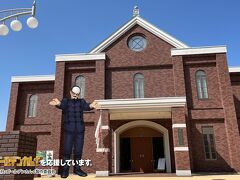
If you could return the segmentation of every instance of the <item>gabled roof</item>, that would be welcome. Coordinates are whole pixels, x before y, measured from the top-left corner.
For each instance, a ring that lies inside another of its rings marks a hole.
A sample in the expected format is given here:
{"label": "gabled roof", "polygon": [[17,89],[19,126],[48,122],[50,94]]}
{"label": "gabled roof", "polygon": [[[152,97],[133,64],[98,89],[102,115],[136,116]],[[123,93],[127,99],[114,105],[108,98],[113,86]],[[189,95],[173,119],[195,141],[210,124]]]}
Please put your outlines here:
{"label": "gabled roof", "polygon": [[101,52],[110,45],[114,42],[126,32],[130,29],[137,24],[138,25],[144,28],[160,38],[172,45],[176,48],[188,48],[189,46],[178,40],[177,39],[158,28],[151,24],[145,20],[138,16],[137,16],[133,18],[125,24],[109,37],[89,52],[92,53],[99,53]]}

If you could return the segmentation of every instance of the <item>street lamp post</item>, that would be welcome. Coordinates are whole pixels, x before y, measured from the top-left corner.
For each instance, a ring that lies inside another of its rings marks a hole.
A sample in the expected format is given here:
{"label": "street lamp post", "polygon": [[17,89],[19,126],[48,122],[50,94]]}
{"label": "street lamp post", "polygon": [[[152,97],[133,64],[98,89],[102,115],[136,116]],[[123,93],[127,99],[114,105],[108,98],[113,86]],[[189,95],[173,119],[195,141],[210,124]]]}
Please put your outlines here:
{"label": "street lamp post", "polygon": [[22,28],[22,23],[18,20],[18,16],[19,17],[27,15],[31,15],[32,16],[27,19],[27,23],[28,27],[33,29],[37,28],[38,24],[38,20],[35,18],[36,10],[36,1],[34,0],[32,7],[33,8],[21,8],[4,10],[0,11],[0,36],[5,36],[9,33],[9,29],[7,25],[5,24],[7,20],[14,19],[10,24],[11,29],[14,31],[20,31]]}

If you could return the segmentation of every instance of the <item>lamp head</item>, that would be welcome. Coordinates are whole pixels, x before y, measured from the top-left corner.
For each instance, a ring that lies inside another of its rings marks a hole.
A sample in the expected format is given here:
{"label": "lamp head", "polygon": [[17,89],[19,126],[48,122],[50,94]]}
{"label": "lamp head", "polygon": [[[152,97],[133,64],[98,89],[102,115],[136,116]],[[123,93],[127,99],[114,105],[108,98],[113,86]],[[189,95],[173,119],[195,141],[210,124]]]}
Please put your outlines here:
{"label": "lamp head", "polygon": [[30,17],[27,19],[27,23],[28,27],[34,29],[38,27],[38,20],[34,17]]}
{"label": "lamp head", "polygon": [[1,36],[5,36],[9,33],[9,29],[5,24],[1,24],[0,27],[0,34]]}
{"label": "lamp head", "polygon": [[14,31],[20,31],[22,28],[22,23],[18,20],[13,20],[10,25],[11,29]]}

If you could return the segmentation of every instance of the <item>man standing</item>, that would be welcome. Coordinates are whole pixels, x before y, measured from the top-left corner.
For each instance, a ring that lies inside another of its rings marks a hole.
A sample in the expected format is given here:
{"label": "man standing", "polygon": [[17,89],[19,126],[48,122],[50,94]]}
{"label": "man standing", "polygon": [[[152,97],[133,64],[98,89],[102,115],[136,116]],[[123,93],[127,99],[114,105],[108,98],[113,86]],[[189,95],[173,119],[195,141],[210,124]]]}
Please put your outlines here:
{"label": "man standing", "polygon": [[[84,177],[88,174],[81,170],[80,166],[77,162],[82,159],[82,153],[84,141],[84,137],[85,127],[83,119],[83,111],[88,111],[92,110],[97,107],[97,103],[95,101],[91,104],[86,102],[85,99],[81,99],[79,98],[80,92],[80,88],[77,86],[73,86],[70,92],[71,98],[69,99],[64,97],[62,101],[60,101],[56,98],[52,99],[49,103],[50,105],[55,106],[63,111],[64,117],[64,148],[63,161],[65,164],[67,159],[69,161],[72,150],[72,147],[74,147],[74,161],[75,159],[74,173],[78,175]],[[62,178],[67,178],[69,174],[69,167],[66,163],[63,168],[61,175]]]}

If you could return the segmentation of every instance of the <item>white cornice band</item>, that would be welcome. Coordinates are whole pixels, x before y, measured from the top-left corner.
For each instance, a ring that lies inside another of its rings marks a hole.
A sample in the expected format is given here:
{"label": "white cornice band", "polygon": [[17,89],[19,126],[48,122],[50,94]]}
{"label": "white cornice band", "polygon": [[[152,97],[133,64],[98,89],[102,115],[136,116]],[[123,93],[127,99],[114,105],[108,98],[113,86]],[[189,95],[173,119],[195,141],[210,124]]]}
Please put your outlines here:
{"label": "white cornice band", "polygon": [[229,72],[232,73],[236,73],[240,72],[240,67],[229,67]]}
{"label": "white cornice band", "polygon": [[88,53],[84,54],[63,54],[55,55],[55,60],[56,62],[63,61],[78,61],[95,60],[105,60],[106,58],[106,57],[105,53]]}
{"label": "white cornice band", "polygon": [[146,108],[154,108],[173,107],[184,107],[186,103],[186,97],[159,97],[157,98],[142,98],[122,99],[114,99],[100,100],[96,100],[99,106],[97,109],[123,109]]}
{"label": "white cornice band", "polygon": [[185,48],[181,48],[171,49],[171,55],[174,56],[190,55],[205,54],[211,54],[222,53],[226,53],[227,51],[227,50],[226,46],[208,46],[206,47],[199,47]]}
{"label": "white cornice band", "polygon": [[23,82],[36,82],[43,81],[41,82],[46,81],[55,81],[55,75],[36,75],[32,76],[13,76],[11,77],[11,81],[12,83]]}

